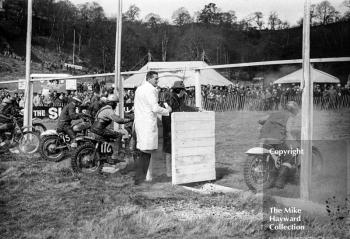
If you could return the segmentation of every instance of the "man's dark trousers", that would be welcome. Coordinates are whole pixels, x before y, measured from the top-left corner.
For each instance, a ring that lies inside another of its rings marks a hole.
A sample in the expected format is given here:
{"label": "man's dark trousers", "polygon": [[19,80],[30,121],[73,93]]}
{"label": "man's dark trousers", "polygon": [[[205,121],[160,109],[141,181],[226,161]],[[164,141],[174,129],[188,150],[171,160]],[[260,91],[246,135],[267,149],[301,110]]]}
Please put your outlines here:
{"label": "man's dark trousers", "polygon": [[140,152],[138,156],[136,156],[135,161],[135,183],[136,185],[139,184],[145,180],[150,162],[151,156],[151,154]]}

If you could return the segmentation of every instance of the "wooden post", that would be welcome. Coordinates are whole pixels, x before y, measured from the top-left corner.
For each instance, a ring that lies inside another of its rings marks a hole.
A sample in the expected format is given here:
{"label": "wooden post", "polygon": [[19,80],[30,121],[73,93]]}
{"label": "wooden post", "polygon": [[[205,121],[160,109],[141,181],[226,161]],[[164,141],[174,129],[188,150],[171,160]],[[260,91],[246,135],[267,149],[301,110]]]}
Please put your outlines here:
{"label": "wooden post", "polygon": [[75,27],[74,27],[73,42],[73,62],[72,60],[74,66],[75,62]]}
{"label": "wooden post", "polygon": [[32,85],[30,76],[31,58],[31,48],[32,26],[32,0],[28,0],[27,24],[26,48],[26,75],[25,96],[24,117],[24,124],[22,125],[29,127],[32,125]]}
{"label": "wooden post", "polygon": [[195,93],[196,107],[200,108],[201,110],[202,106],[202,98],[201,91],[200,74],[200,70],[195,70]]}
{"label": "wooden post", "polygon": [[121,78],[121,72],[120,68],[121,64],[121,44],[122,24],[122,0],[118,0],[118,9],[116,19],[116,37],[115,58],[115,79],[114,84],[115,86],[114,93],[116,97],[119,97],[119,114],[122,118],[124,114],[124,110],[122,106],[124,105],[123,88],[123,82]]}
{"label": "wooden post", "polygon": [[[347,153],[346,157],[347,161],[347,173],[346,177],[347,183],[347,194],[346,196],[348,200],[347,201],[347,208],[349,211],[350,207],[350,142],[348,139],[346,142],[347,149]],[[350,226],[350,214],[348,214],[347,219],[347,225]]]}
{"label": "wooden post", "polygon": [[301,172],[300,195],[301,199],[309,200],[310,198],[311,181],[312,171],[312,134],[313,112],[313,84],[310,75],[310,0],[305,0],[304,10],[303,33],[303,79],[302,83],[303,91],[302,95],[301,130],[301,149],[303,153],[301,155]]}

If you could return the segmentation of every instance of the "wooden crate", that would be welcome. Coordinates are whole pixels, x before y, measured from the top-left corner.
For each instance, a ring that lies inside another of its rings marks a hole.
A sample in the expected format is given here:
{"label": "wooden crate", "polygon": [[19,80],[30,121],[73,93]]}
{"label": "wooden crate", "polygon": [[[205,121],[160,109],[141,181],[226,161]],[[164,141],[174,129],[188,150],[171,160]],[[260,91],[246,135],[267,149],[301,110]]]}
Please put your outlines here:
{"label": "wooden crate", "polygon": [[215,112],[176,112],[172,114],[172,174],[172,184],[181,184],[211,180],[216,180],[215,163]]}

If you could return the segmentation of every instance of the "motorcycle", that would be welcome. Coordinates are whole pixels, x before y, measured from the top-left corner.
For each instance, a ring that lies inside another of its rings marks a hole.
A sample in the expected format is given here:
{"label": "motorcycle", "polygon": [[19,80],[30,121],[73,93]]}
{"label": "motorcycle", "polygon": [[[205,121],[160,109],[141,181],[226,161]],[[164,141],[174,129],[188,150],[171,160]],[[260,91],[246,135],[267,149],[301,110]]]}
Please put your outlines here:
{"label": "motorcycle", "polygon": [[74,153],[71,159],[71,164],[72,168],[75,173],[101,173],[105,165],[106,166],[113,165],[114,171],[122,170],[120,171],[125,172],[133,169],[134,164],[135,150],[130,147],[131,133],[130,123],[124,127],[129,134],[125,134],[120,142],[118,155],[119,155],[118,159],[112,159],[113,149],[111,144],[115,140],[111,139],[107,139],[101,136],[91,132],[85,137],[86,141],[77,148]]}
{"label": "motorcycle", "polygon": [[[12,118],[12,124],[2,124],[0,128],[1,136],[1,147],[5,148],[9,148],[18,144],[18,147],[21,152],[27,154],[32,154],[38,151],[40,141],[38,133],[35,130],[34,125],[29,127],[23,127],[23,117],[17,115]],[[34,131],[30,131],[31,128]]]}
{"label": "motorcycle", "polygon": [[[252,148],[245,152],[248,156],[244,164],[244,176],[245,182],[249,189],[256,192],[259,192],[269,188],[273,187],[278,175],[280,169],[282,165],[283,155],[280,150],[275,150],[273,145],[266,144],[262,144],[261,146]],[[302,152],[300,148],[300,141],[296,140],[296,147],[290,149],[293,154],[292,167],[292,171],[295,178],[300,178],[300,155]],[[318,148],[314,146],[312,148],[312,167],[315,171],[319,173],[323,167],[323,158]],[[292,135],[296,136],[299,133],[294,131]]]}
{"label": "motorcycle", "polygon": [[[55,130],[47,130],[41,134],[40,146],[39,147],[41,156],[45,159],[51,161],[57,162],[62,160],[66,156],[67,152],[71,150],[71,139],[68,134],[61,131]],[[76,141],[79,145],[83,139],[83,136],[87,134],[91,126],[93,121],[93,117],[84,113],[81,117],[83,121],[76,124],[72,126],[73,131],[77,134]]]}

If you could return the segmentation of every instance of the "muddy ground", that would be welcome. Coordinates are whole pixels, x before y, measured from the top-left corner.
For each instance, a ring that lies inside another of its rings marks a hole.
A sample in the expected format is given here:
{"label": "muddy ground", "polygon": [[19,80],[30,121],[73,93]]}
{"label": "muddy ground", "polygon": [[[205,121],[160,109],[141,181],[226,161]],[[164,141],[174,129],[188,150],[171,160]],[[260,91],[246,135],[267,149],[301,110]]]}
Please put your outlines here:
{"label": "muddy ground", "polygon": [[[17,155],[1,155],[0,172],[0,238],[7,238],[266,238],[308,236],[330,238],[345,238],[349,232],[344,220],[338,218],[339,213],[323,219],[302,212],[302,224],[307,226],[303,231],[270,231],[263,212],[268,212],[271,206],[282,207],[268,197],[261,198],[248,191],[244,183],[242,170],[245,157],[244,152],[257,143],[258,127],[256,120],[267,112],[228,112],[216,114],[216,154],[217,184],[243,189],[245,192],[225,195],[221,194],[202,195],[187,191],[180,186],[175,186],[159,177],[151,184],[137,187],[133,186],[132,174],[94,175],[77,178],[71,172],[68,161],[57,163],[43,161],[37,154],[32,157]],[[344,175],[344,156],[345,140],[350,138],[350,111],[344,112],[315,112],[315,124],[314,136],[328,163],[326,177],[320,178],[316,176],[313,198],[321,202],[330,196],[337,196],[332,202],[336,209],[346,188],[347,179]],[[299,186],[291,183],[285,190],[272,190],[265,193],[293,197],[298,197]],[[321,191],[320,183],[323,187]]]}

